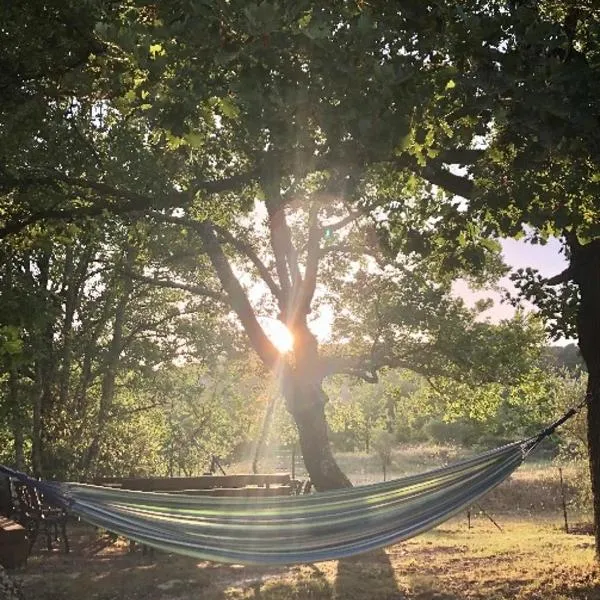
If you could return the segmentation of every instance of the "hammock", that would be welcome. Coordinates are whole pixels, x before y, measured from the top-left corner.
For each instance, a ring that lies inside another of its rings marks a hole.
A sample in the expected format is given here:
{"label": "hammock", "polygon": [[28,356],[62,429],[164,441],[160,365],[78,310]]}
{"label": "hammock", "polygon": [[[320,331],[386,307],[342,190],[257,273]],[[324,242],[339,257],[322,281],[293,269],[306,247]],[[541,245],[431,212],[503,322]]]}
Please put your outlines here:
{"label": "hammock", "polygon": [[0,465],[0,471],[36,486],[45,494],[88,522],[136,541],[165,551],[189,555],[200,559],[220,562],[262,565],[283,565],[315,562],[342,558],[387,546],[417,535],[436,526],[467,507],[506,479],[538,444],[579,409],[583,402],[535,437],[507,445],[460,462],[421,474],[381,483],[303,496],[271,498],[227,498],[119,490],[85,484],[41,482]]}

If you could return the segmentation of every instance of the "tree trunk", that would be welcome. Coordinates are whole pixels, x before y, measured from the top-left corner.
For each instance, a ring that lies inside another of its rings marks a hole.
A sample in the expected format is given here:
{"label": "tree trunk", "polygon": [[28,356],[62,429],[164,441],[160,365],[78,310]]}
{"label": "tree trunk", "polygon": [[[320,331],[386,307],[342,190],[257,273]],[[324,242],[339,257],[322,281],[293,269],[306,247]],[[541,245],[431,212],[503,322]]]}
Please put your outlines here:
{"label": "tree trunk", "polygon": [[[313,294],[316,280],[314,270],[318,262],[319,248],[312,243],[312,265],[309,284],[303,284],[297,262],[297,256],[285,218],[280,195],[281,183],[276,174],[276,166],[270,170],[268,181],[262,183],[268,199],[267,206],[270,222],[271,238],[280,287],[277,293],[281,319],[286,324],[294,339],[293,359],[295,366],[285,365],[282,376],[282,388],[287,407],[297,426],[303,458],[313,485],[318,491],[351,486],[350,482],[337,465],[330,448],[324,408],[325,395],[321,387],[323,372],[319,364],[318,343],[308,327],[306,318],[310,308],[309,301]],[[267,368],[280,376],[282,364],[280,354],[268,338],[257,319],[253,308],[243,287],[238,280],[211,224],[206,222],[198,225],[196,229],[201,235],[203,246],[227,295],[230,306],[238,316],[252,346]]]}
{"label": "tree trunk", "polygon": [[50,278],[50,266],[51,260],[49,252],[43,252],[34,260],[30,260],[30,272],[37,281],[39,300],[44,312],[40,317],[40,322],[36,332],[37,342],[35,352],[37,357],[35,367],[36,380],[34,388],[32,446],[31,458],[34,475],[44,477],[53,466],[53,459],[47,443],[54,405],[53,385],[55,381],[54,330],[53,326],[56,313],[49,290]]}
{"label": "tree trunk", "polygon": [[389,394],[386,399],[386,429],[389,433],[393,434],[395,429],[396,421],[396,399],[393,394]]}
{"label": "tree trunk", "polygon": [[587,391],[589,399],[587,418],[589,460],[593,499],[596,557],[600,561],[600,239],[583,246],[571,246],[571,265],[574,279],[579,286],[580,300],[577,317],[577,325],[580,351],[588,369]]}
{"label": "tree trunk", "polygon": [[43,450],[43,426],[42,413],[43,393],[40,383],[39,366],[36,370],[36,378],[38,381],[33,393],[33,408],[32,431],[32,438],[31,457],[32,469],[34,476],[41,476],[43,472],[42,456]]}
{"label": "tree trunk", "polygon": [[587,392],[591,395],[591,399],[588,409],[587,418],[588,448],[592,491],[595,539],[596,558],[600,561],[600,376],[597,372],[593,377],[591,372],[588,379]]}
{"label": "tree trunk", "polygon": [[15,369],[11,369],[9,374],[8,387],[8,404],[10,408],[13,438],[14,457],[14,465],[17,470],[23,471],[25,466],[24,453],[24,444],[23,419],[21,407],[19,403],[18,382],[18,375]]}
{"label": "tree trunk", "polygon": [[[115,386],[121,355],[127,311],[133,289],[133,280],[126,275],[123,281],[123,288],[115,310],[111,339],[106,359],[102,381],[99,407],[94,434],[83,459],[83,473],[86,478],[90,476],[100,452],[100,446],[107,426],[115,395]],[[136,253],[133,247],[128,247],[125,258],[125,266],[127,270],[131,270],[135,260]]]}
{"label": "tree trunk", "polygon": [[328,435],[328,430],[325,413],[324,394],[320,386],[313,386],[297,383],[300,378],[296,377],[296,383],[284,385],[284,394],[287,406],[295,421],[298,430],[299,440],[304,462],[312,483],[317,491],[321,491],[352,486],[349,480],[339,467],[332,453]]}

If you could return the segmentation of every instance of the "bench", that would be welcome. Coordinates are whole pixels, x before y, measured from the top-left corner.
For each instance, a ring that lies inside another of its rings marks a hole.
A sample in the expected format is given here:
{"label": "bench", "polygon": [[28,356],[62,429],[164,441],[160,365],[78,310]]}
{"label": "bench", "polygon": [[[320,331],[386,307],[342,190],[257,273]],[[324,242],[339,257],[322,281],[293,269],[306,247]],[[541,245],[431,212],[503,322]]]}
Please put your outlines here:
{"label": "bench", "polygon": [[0,565],[6,568],[16,568],[22,565],[26,562],[29,551],[25,528],[17,522],[5,517],[0,517]]}

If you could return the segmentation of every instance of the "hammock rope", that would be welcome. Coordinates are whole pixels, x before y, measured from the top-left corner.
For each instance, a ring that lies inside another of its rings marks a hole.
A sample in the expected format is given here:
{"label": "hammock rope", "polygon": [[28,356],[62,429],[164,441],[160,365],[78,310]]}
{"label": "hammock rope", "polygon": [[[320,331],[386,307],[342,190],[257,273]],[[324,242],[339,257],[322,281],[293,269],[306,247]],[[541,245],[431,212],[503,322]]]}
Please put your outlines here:
{"label": "hammock rope", "polygon": [[587,396],[582,403],[567,412],[537,435],[428,472],[380,483],[302,496],[266,498],[214,497],[122,490],[78,483],[59,483],[37,480],[1,465],[0,471],[36,487],[55,502],[92,524],[144,544],[166,551],[194,556],[198,559],[240,564],[279,565],[315,562],[342,558],[393,544],[431,529],[472,504],[507,478],[541,442],[580,410],[590,400]]}

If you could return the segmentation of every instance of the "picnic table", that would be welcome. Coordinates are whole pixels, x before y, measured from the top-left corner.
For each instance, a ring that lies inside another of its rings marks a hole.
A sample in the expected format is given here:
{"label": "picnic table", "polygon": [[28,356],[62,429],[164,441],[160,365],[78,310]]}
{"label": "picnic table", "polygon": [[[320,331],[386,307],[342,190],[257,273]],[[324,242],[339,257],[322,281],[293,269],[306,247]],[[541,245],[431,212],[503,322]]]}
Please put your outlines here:
{"label": "picnic table", "polygon": [[[292,479],[289,473],[270,473],[264,474],[245,473],[241,474],[223,475],[208,474],[192,477],[151,477],[147,478],[129,477],[112,477],[96,478],[90,483],[118,489],[151,492],[163,492],[199,495],[229,497],[262,497],[289,496],[295,494],[307,493],[310,489],[310,481],[304,482]],[[131,551],[135,550],[136,543],[131,539],[130,544]],[[144,554],[149,550],[146,546],[142,546]]]}
{"label": "picnic table", "polygon": [[278,473],[262,474],[246,473],[227,475],[204,475],[192,477],[161,477],[139,478],[98,478],[93,480],[92,484],[128,490],[179,493],[198,495],[238,497],[257,497],[288,496],[300,492],[303,486],[301,482],[292,479],[289,473]]}

